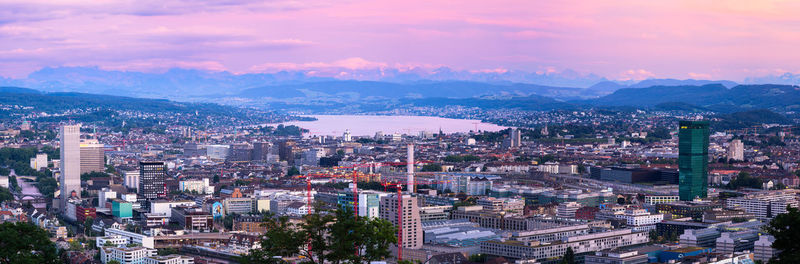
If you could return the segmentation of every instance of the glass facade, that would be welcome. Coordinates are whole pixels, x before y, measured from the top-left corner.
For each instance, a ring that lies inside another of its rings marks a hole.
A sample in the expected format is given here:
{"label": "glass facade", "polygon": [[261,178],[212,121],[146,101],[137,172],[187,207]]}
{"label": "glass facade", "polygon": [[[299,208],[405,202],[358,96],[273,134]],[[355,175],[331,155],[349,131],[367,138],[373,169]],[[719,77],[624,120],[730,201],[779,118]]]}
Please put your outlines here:
{"label": "glass facade", "polygon": [[679,198],[683,201],[690,201],[696,198],[707,198],[708,172],[709,123],[708,121],[679,121]]}

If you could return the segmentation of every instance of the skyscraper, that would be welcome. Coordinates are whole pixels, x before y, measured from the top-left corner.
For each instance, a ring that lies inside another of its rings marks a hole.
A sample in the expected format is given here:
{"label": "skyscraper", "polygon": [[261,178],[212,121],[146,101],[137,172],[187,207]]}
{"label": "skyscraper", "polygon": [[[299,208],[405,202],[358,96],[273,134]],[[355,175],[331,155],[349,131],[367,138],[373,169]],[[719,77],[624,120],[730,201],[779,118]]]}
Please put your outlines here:
{"label": "skyscraper", "polygon": [[146,202],[156,199],[163,198],[166,194],[166,188],[165,184],[166,178],[166,174],[165,167],[163,162],[140,162],[139,191],[139,200],[143,208],[149,208],[149,204]]}
{"label": "skyscraper", "polygon": [[679,198],[683,201],[690,201],[696,198],[707,198],[708,170],[709,125],[709,121],[679,121]]}
{"label": "skyscraper", "polygon": [[744,153],[744,146],[742,141],[738,139],[735,139],[730,142],[728,146],[728,151],[727,155],[729,160],[737,160],[741,161],[744,160],[743,151]]}
{"label": "skyscraper", "polygon": [[104,145],[99,143],[98,139],[87,139],[81,141],[80,146],[81,159],[80,160],[80,172],[81,174],[95,171],[100,172],[104,171],[105,157]]}
{"label": "skyscraper", "polygon": [[81,192],[80,171],[81,154],[80,149],[80,125],[66,125],[61,127],[60,132],[60,155],[61,163],[60,168],[61,172],[60,185],[60,210],[65,213],[68,197],[80,197]]}
{"label": "skyscraper", "polygon": [[510,131],[511,141],[511,147],[513,148],[517,148],[521,147],[521,134],[520,130],[516,128],[512,128],[511,133]]}
{"label": "skyscraper", "polygon": [[380,211],[380,218],[391,222],[393,225],[398,226],[398,208],[400,207],[402,211],[402,244],[403,248],[416,249],[420,249],[423,244],[423,234],[417,198],[407,194],[403,194],[401,206],[398,206],[398,197],[396,195],[382,196],[379,209]]}

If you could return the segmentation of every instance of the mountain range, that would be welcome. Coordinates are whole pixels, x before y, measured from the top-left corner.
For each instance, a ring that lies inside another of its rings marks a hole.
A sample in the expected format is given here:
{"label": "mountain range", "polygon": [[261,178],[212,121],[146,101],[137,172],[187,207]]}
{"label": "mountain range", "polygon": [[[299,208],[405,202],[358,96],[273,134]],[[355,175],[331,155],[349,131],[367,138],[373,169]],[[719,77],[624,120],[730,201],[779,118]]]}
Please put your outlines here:
{"label": "mountain range", "polygon": [[[238,74],[186,69],[173,69],[160,73],[151,73],[105,70],[95,67],[59,67],[42,69],[20,79],[0,78],[0,85],[9,84],[14,86],[34,88],[39,91],[10,90],[19,88],[4,88],[4,92],[24,93],[57,98],[76,94],[91,98],[88,94],[105,94],[141,98],[166,98],[174,101],[195,102],[209,102],[251,107],[308,112],[317,112],[329,109],[345,109],[349,111],[366,111],[406,106],[431,106],[458,105],[491,109],[508,108],[539,110],[590,107],[616,107],[627,106],[665,110],[732,112],[764,108],[780,111],[796,111],[800,106],[800,90],[797,86],[776,84],[760,85],[740,84],[725,80],[705,80],[649,79],[636,82],[611,81],[592,75],[583,75],[569,71],[558,73],[488,72],[475,73],[439,68],[432,72],[383,70],[382,78],[373,78],[378,74],[367,70],[359,71],[364,80],[341,79],[315,76],[306,71],[287,71],[272,73]],[[787,83],[800,78],[793,75],[783,75],[779,78]],[[5,103],[18,102],[6,96]],[[580,84],[580,86],[553,85],[560,84]],[[536,81],[542,83],[527,83],[522,81]]]}
{"label": "mountain range", "polygon": [[[306,70],[284,71],[269,73],[234,74],[230,72],[175,68],[162,72],[144,72],[109,70],[93,67],[45,67],[22,78],[0,78],[0,86],[28,87],[47,92],[74,92],[117,95],[148,98],[160,98],[180,100],[207,100],[211,98],[238,96],[249,97],[268,94],[276,98],[314,94],[318,92],[329,95],[337,93],[321,86],[333,86],[356,93],[362,98],[373,96],[398,96],[397,92],[382,94],[378,91],[399,88],[409,93],[399,95],[403,97],[428,96],[442,96],[433,90],[464,89],[485,90],[481,92],[471,91],[463,94],[459,91],[443,94],[448,97],[468,97],[484,95],[541,95],[563,100],[584,99],[598,97],[623,88],[638,88],[654,86],[699,85],[719,83],[727,87],[736,86],[735,82],[722,80],[718,81],[661,79],[650,79],[639,81],[613,81],[591,74],[581,74],[571,70],[555,72],[493,71],[459,71],[444,67],[428,70],[415,68],[404,70],[391,68],[369,69],[337,69],[343,77],[333,77]],[[800,77],[785,75],[780,78],[781,83],[796,81],[800,84]],[[366,92],[372,88],[377,92]]]}

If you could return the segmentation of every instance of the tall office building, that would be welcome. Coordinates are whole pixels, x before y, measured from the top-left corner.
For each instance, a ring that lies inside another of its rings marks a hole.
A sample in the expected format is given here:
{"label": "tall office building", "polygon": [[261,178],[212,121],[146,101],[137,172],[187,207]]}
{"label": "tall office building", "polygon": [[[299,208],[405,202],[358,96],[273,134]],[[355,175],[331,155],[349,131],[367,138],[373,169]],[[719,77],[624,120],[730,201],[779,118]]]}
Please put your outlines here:
{"label": "tall office building", "polygon": [[80,163],[81,159],[80,144],[80,125],[66,125],[61,127],[60,132],[60,157],[61,163],[60,168],[61,172],[60,185],[60,211],[65,212],[68,198],[73,197],[80,197],[81,190],[80,173]]}
{"label": "tall office building", "polygon": [[146,202],[165,197],[166,195],[166,187],[165,183],[166,179],[166,174],[164,162],[140,162],[139,183],[139,200],[143,208],[149,208],[149,204]]}
{"label": "tall office building", "polygon": [[708,170],[709,125],[709,121],[679,121],[679,198],[683,201],[690,201],[696,198],[707,198]]}
{"label": "tall office building", "polygon": [[[404,194],[402,198],[401,208],[402,212],[402,246],[405,248],[414,249],[418,249],[422,248],[423,242],[423,235],[417,198],[410,195]],[[398,226],[398,199],[397,194],[381,197],[381,203],[379,208],[380,212],[380,218],[391,222],[393,225]]]}
{"label": "tall office building", "polygon": [[730,142],[728,146],[728,150],[727,155],[729,160],[737,160],[741,161],[744,160],[743,151],[744,153],[744,146],[742,141],[738,139],[735,139]]}
{"label": "tall office building", "polygon": [[294,140],[286,140],[280,141],[278,145],[279,159],[282,161],[287,161],[289,165],[293,165],[294,163],[294,156],[293,149],[296,144]]}
{"label": "tall office building", "polygon": [[81,174],[95,171],[100,172],[104,171],[105,155],[104,149],[104,145],[99,143],[98,139],[87,139],[81,141],[80,146],[80,152],[81,156],[80,163],[80,172]]}
{"label": "tall office building", "polygon": [[510,133],[511,139],[511,147],[513,148],[517,148],[521,147],[521,134],[520,130],[516,128],[512,128]]}

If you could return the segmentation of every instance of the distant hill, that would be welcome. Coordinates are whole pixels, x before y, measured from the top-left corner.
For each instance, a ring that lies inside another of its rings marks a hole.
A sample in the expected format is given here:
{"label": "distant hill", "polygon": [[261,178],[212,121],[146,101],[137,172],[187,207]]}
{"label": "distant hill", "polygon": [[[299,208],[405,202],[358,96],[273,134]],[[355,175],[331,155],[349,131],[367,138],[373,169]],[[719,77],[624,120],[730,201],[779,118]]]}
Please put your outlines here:
{"label": "distant hill", "polygon": [[[179,119],[214,120],[222,120],[226,119],[243,121],[250,120],[275,121],[270,119],[286,117],[271,112],[257,111],[210,103],[190,103],[170,101],[165,99],[149,99],[106,95],[79,93],[45,93],[31,89],[15,87],[1,87],[0,92],[0,103],[8,105],[16,105],[30,107],[22,109],[14,109],[0,112],[0,119],[14,118],[22,115],[33,116],[48,121],[54,121],[70,119],[88,121],[87,118],[98,119],[106,119],[113,118],[114,113],[127,111],[160,115],[167,119]],[[63,115],[52,115],[65,113],[72,110],[73,114]],[[48,115],[38,115],[43,112]]]}
{"label": "distant hill", "polygon": [[609,95],[598,98],[575,102],[601,106],[623,106],[654,107],[660,104],[671,103],[682,103],[721,112],[732,112],[763,108],[792,111],[800,109],[800,87],[787,85],[739,85],[729,89],[720,84],[710,84],[699,86],[656,86],[645,88],[629,88],[621,89]]}
{"label": "distant hill", "polygon": [[469,107],[476,107],[484,109],[521,109],[539,111],[544,110],[563,109],[573,108],[577,106],[571,104],[555,100],[547,97],[535,95],[524,97],[516,97],[500,99],[484,98],[463,98],[459,99],[443,98],[434,98],[414,99],[403,101],[417,106],[441,107],[451,105],[455,105]]}
{"label": "distant hill", "polygon": [[27,94],[41,94],[41,92],[37,90],[26,88],[19,87],[3,86],[4,87],[0,87],[0,93],[8,93]]}
{"label": "distant hill", "polygon": [[478,82],[454,81],[423,81],[411,83],[396,83],[369,81],[346,81],[342,80],[283,85],[273,85],[247,89],[242,92],[237,96],[247,98],[260,98],[265,97],[283,99],[295,97],[344,100],[376,99],[421,98],[468,98],[484,96],[503,96],[510,97],[536,95],[564,99],[571,99],[588,98],[601,95],[598,91],[581,88],[557,87],[529,84],[494,84]]}
{"label": "distant hill", "polygon": [[735,129],[755,126],[762,124],[787,124],[791,123],[791,120],[784,116],[766,109],[757,109],[749,111],[737,112],[727,114],[720,114],[713,117],[717,119],[712,123],[715,129]]}
{"label": "distant hill", "polygon": [[720,84],[726,88],[730,88],[738,85],[736,82],[724,80],[703,80],[687,79],[683,80],[673,79],[647,79],[631,85],[627,88],[644,88],[656,86],[702,86],[712,84]]}

